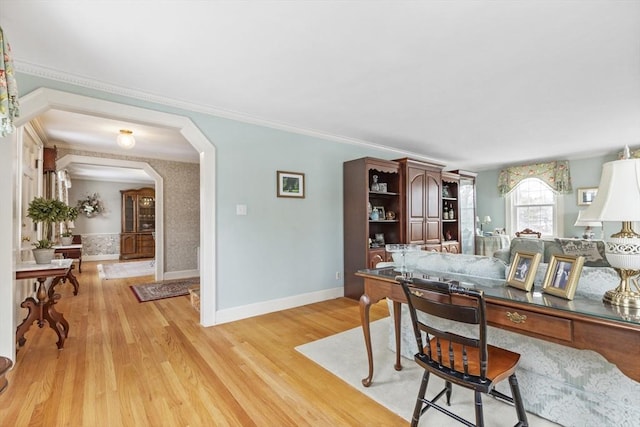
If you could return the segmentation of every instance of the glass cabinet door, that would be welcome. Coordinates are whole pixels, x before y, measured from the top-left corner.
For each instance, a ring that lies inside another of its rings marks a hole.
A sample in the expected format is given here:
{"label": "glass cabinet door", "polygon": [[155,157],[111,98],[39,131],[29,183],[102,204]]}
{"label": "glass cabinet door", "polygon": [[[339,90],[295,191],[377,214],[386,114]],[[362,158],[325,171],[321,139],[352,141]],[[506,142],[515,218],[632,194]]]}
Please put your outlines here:
{"label": "glass cabinet door", "polygon": [[123,232],[135,232],[134,211],[135,196],[127,194],[125,194],[123,202],[123,213],[124,217],[123,224]]}
{"label": "glass cabinet door", "polygon": [[475,219],[476,215],[475,210],[475,179],[461,176],[459,186],[459,214],[461,235],[462,253],[467,254],[475,254],[475,244],[476,224]]}
{"label": "glass cabinet door", "polygon": [[155,228],[155,202],[154,197],[148,196],[140,196],[138,200],[138,230],[136,230],[140,232],[149,231],[153,231]]}

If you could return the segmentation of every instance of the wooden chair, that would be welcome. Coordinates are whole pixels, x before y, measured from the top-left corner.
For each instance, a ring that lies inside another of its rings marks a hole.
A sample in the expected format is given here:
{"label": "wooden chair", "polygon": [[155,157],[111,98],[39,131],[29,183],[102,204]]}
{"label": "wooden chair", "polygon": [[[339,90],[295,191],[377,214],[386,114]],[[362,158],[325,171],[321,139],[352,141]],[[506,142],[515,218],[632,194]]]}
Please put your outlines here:
{"label": "wooden chair", "polygon": [[541,236],[541,232],[537,232],[529,228],[525,228],[524,230],[514,233],[516,237],[531,237],[535,236],[538,238],[542,237]]}
{"label": "wooden chair", "polygon": [[[400,279],[401,284],[407,299],[418,349],[414,358],[417,364],[424,368],[424,372],[413,415],[411,425],[416,427],[422,414],[432,407],[468,426],[484,426],[482,399],[482,392],[515,405],[518,421],[517,426],[527,426],[528,424],[515,372],[520,356],[519,354],[487,344],[487,329],[485,311],[485,301],[483,292],[459,286],[456,282],[448,283],[419,279]],[[437,404],[437,400],[446,394],[448,406],[452,392],[452,383],[474,391],[475,412],[476,424],[471,422]],[[422,312],[438,318],[470,324],[473,333],[462,335],[438,328],[419,319],[417,312]],[[431,373],[445,380],[445,387],[430,400],[425,398],[429,378]],[[496,384],[508,377],[512,398],[494,389]],[[423,345],[423,333],[426,333],[426,346]]]}

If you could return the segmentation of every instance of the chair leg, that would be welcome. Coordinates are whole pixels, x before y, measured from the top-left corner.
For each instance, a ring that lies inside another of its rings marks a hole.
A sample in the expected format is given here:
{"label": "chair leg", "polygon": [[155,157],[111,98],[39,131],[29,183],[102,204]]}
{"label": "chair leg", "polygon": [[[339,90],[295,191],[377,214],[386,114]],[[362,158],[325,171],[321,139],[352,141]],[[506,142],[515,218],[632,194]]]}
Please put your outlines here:
{"label": "chair leg", "polygon": [[448,406],[450,406],[450,400],[452,393],[452,383],[447,381],[446,384],[446,401]]}
{"label": "chair leg", "polygon": [[509,382],[514,403],[516,409],[519,422],[519,425],[524,427],[528,426],[528,422],[522,399],[519,388],[518,382],[515,373],[509,377]]}
{"label": "chair leg", "polygon": [[425,371],[423,376],[418,394],[411,424],[412,427],[417,427],[419,419],[421,415],[423,405],[423,401],[425,396],[430,374],[428,371]]}
{"label": "chair leg", "polygon": [[482,396],[482,392],[476,391],[474,391],[475,417],[476,415],[476,426],[479,427],[483,427],[484,425],[483,413]]}

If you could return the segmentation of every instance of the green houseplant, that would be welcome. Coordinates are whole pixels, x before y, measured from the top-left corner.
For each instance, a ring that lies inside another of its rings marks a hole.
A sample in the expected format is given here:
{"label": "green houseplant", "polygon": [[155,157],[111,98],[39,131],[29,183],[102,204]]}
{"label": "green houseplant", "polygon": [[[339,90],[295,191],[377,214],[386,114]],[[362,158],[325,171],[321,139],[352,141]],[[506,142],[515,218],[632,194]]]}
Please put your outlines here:
{"label": "green houseplant", "polygon": [[52,237],[53,229],[53,225],[61,222],[65,220],[68,214],[69,206],[62,201],[37,197],[30,202],[27,213],[27,217],[31,219],[36,223],[42,223],[42,232],[41,239],[32,244],[34,245],[33,253],[37,264],[46,264],[50,263],[54,253]]}
{"label": "green houseplant", "polygon": [[70,245],[72,242],[73,236],[70,228],[70,224],[78,217],[79,212],[77,208],[69,206],[66,206],[66,214],[64,219],[62,223],[65,230],[60,234],[61,238],[62,245]]}

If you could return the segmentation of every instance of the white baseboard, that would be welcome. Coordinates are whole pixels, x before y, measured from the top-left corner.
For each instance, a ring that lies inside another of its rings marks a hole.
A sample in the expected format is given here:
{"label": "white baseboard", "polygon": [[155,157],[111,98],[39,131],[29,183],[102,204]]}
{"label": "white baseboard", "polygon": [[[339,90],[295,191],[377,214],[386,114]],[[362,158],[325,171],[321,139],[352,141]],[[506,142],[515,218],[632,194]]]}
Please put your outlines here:
{"label": "white baseboard", "polygon": [[278,311],[337,298],[344,296],[344,287],[338,287],[320,291],[304,294],[268,301],[216,311],[216,324],[220,324]]}
{"label": "white baseboard", "polygon": [[182,271],[181,271],[164,272],[163,276],[163,280],[185,279],[186,278],[199,277],[201,273],[197,270],[184,270]]}
{"label": "white baseboard", "polygon": [[83,261],[96,261],[115,260],[119,260],[119,254],[106,254],[102,255],[83,255],[82,257]]}

